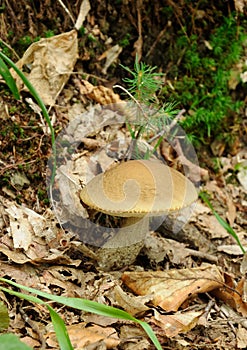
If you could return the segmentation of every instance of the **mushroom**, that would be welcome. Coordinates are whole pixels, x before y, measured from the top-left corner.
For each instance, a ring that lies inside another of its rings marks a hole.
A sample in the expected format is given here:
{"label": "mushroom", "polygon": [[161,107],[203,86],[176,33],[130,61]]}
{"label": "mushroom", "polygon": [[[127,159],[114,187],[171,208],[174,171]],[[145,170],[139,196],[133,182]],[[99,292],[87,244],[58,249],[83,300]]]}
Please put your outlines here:
{"label": "mushroom", "polygon": [[192,182],[179,172],[165,165],[161,162],[156,160],[131,160],[119,164],[96,176],[80,191],[80,198],[88,207],[109,215],[124,218],[124,222],[115,235],[111,238],[98,251],[99,265],[106,270],[113,268],[120,268],[134,262],[144,244],[144,240],[146,235],[149,230],[149,218],[152,216],[163,216],[172,212],[177,211],[192,204],[197,198],[197,192]]}

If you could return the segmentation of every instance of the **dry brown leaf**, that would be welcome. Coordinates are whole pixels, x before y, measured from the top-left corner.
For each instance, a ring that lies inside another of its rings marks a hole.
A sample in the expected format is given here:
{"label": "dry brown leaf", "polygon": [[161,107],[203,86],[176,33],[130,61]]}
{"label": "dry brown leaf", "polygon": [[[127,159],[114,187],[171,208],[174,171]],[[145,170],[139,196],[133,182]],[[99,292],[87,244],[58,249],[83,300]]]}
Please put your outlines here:
{"label": "dry brown leaf", "polygon": [[203,226],[207,229],[207,233],[210,234],[211,238],[213,239],[220,238],[224,238],[229,237],[229,235],[227,231],[225,229],[218,221],[215,216],[211,215],[207,216],[204,216],[203,218],[203,222],[200,224]]}
{"label": "dry brown leaf", "polygon": [[239,246],[240,245],[234,244],[230,244],[232,245],[221,245],[217,247],[217,250],[221,252],[223,252],[230,255],[237,256],[242,256],[243,254],[243,252]]}
{"label": "dry brown leaf", "polygon": [[[44,102],[46,104],[52,106],[55,102],[57,97],[68,80],[74,68],[78,55],[77,30],[73,30],[50,38],[44,38],[39,41],[32,44],[26,51],[21,59],[16,64],[20,71],[26,64],[30,69],[30,73],[25,73],[28,79],[34,87]],[[22,81],[18,75],[14,72],[13,73],[19,90],[25,89]]]}
{"label": "dry brown leaf", "polygon": [[226,198],[227,204],[228,209],[227,210],[226,216],[231,227],[234,223],[236,218],[236,206],[235,206],[233,201],[231,197],[227,194]]}
{"label": "dry brown leaf", "polygon": [[165,311],[177,311],[184,301],[200,293],[208,292],[214,289],[221,287],[224,280],[220,271],[216,265],[206,265],[201,267],[197,268],[163,271],[123,272],[122,278],[123,282],[134,292],[138,295],[149,295],[152,297],[152,301],[154,305],[162,307]]}
{"label": "dry brown leaf", "polygon": [[24,210],[23,211],[21,207],[18,207],[14,204],[9,207],[9,208],[5,210],[7,214],[9,214],[10,227],[9,234],[12,235],[13,239],[13,244],[14,248],[21,248],[27,251],[30,246],[32,242],[32,236],[33,234],[32,225],[27,215]]}
{"label": "dry brown leaf", "polygon": [[120,99],[119,95],[114,93],[112,89],[102,86],[104,85],[95,86],[85,80],[81,80],[80,83],[77,79],[77,85],[79,88],[81,94],[84,95],[88,96],[89,98],[102,105],[115,104],[115,103],[124,102]]}
{"label": "dry brown leaf", "polygon": [[247,332],[246,328],[245,328],[240,325],[238,325],[237,334],[236,333],[237,339],[237,348],[240,349],[246,349],[247,339]]}
{"label": "dry brown leaf", "polygon": [[245,0],[234,0],[234,3],[236,11],[243,13],[244,11],[244,7],[246,7],[247,5],[247,1]]}
{"label": "dry brown leaf", "polygon": [[[120,342],[115,329],[111,327],[106,327],[106,328],[95,325],[87,327],[86,328],[87,324],[85,322],[68,326],[67,325],[67,330],[72,344],[74,349],[75,350],[80,350],[87,346],[91,344],[96,344],[102,342],[105,344],[107,349],[112,349],[116,347]],[[47,335],[47,344],[52,347],[57,345],[55,333],[50,331]]]}
{"label": "dry brown leaf", "polygon": [[158,236],[154,233],[148,233],[145,239],[145,246],[144,251],[147,256],[152,262],[159,263],[164,260],[165,256],[169,256],[169,260],[173,263],[180,264],[184,262],[186,257],[190,255],[191,251],[187,250],[185,244],[173,240]]}
{"label": "dry brown leaf", "polygon": [[102,70],[103,75],[104,74],[107,74],[107,70],[110,66],[110,65],[116,61],[119,55],[122,51],[122,47],[121,47],[117,44],[107,50],[100,56],[98,60],[102,60],[102,59],[106,58],[106,61],[104,66]]}
{"label": "dry brown leaf", "polygon": [[91,6],[89,0],[83,0],[80,7],[79,14],[74,27],[75,27],[75,29],[79,31],[79,30],[82,26],[83,23],[91,8]]}
{"label": "dry brown leaf", "polygon": [[122,349],[131,350],[137,350],[150,349],[150,343],[147,339],[147,335],[145,333],[142,328],[139,327],[132,322],[132,324],[130,325],[125,325],[121,326],[120,333],[120,337],[122,340]]}
{"label": "dry brown leaf", "polygon": [[167,337],[173,337],[179,334],[180,333],[186,333],[196,326],[199,318],[203,313],[205,311],[190,311],[181,313],[177,312],[175,315],[162,315],[157,312],[156,311],[154,317],[152,317],[152,320],[155,324],[163,329]]}
{"label": "dry brown leaf", "polygon": [[129,295],[125,292],[122,290],[120,286],[116,286],[114,289],[114,293],[115,299],[119,306],[121,306],[124,310],[128,312],[132,315],[134,316],[139,313],[146,311],[150,309],[144,304],[150,301],[150,298],[145,296],[146,297],[139,297],[131,295]]}
{"label": "dry brown leaf", "polygon": [[40,342],[34,339],[32,338],[34,337],[27,336],[25,337],[21,337],[20,340],[30,347],[31,349],[32,347],[32,349],[36,347],[36,348],[40,348]]}
{"label": "dry brown leaf", "polygon": [[215,296],[240,313],[242,316],[247,317],[247,302],[243,301],[245,282],[245,278],[243,278],[238,282],[237,287],[236,287],[233,279],[231,275],[225,274],[225,286],[216,290],[213,291],[213,295]]}

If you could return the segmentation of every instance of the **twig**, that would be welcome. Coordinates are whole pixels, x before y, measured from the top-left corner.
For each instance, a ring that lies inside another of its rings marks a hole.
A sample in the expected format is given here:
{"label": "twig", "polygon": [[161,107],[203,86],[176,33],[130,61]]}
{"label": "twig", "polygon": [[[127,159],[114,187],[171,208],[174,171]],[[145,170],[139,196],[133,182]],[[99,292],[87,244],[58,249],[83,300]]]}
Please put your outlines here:
{"label": "twig", "polygon": [[160,40],[167,30],[168,25],[167,24],[164,28],[159,34],[154,42],[146,55],[146,57],[149,57],[150,55],[153,51],[157,44]]}
{"label": "twig", "polygon": [[20,57],[13,48],[4,41],[5,40],[0,39],[0,42],[4,44],[17,58],[19,61]]}
{"label": "twig", "polygon": [[136,49],[136,53],[138,58],[138,62],[140,62],[142,55],[142,47],[143,43],[142,32],[142,25],[141,14],[142,4],[143,6],[142,0],[137,0],[137,15],[138,33],[138,38],[136,42],[134,44],[134,48]]}
{"label": "twig", "polygon": [[198,257],[204,259],[205,259],[211,262],[216,263],[218,262],[218,258],[215,256],[214,255],[202,252],[187,248],[186,247],[186,252],[187,252],[192,256]]}
{"label": "twig", "polygon": [[148,143],[151,143],[158,138],[163,137],[165,133],[168,133],[170,129],[171,130],[174,127],[181,118],[183,114],[184,114],[186,110],[184,109],[182,109],[172,121],[171,124],[167,127],[166,127],[157,134],[150,139],[149,138]]}
{"label": "twig", "polygon": [[74,25],[75,23],[75,19],[74,18],[68,9],[62,1],[63,0],[58,0],[58,1],[65,11],[69,16],[73,23]]}
{"label": "twig", "polygon": [[142,107],[142,106],[138,100],[126,89],[120,85],[114,85],[113,88],[119,88],[121,89],[134,101],[141,111],[146,120],[148,120],[148,118],[143,108]]}

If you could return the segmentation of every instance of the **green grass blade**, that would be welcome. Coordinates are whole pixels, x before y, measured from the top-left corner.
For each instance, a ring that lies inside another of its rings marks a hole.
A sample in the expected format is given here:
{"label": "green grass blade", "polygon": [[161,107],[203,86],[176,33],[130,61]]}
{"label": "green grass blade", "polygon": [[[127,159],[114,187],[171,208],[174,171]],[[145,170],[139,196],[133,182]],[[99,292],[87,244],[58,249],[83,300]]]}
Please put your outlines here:
{"label": "green grass blade", "polygon": [[9,318],[8,309],[4,302],[0,301],[0,332],[2,332],[4,330],[8,329],[10,320]]}
{"label": "green grass blade", "polygon": [[46,305],[49,310],[55,333],[56,333],[56,336],[59,343],[59,348],[62,350],[73,350],[72,344],[71,344],[67,330],[63,320],[62,319],[55,311],[54,309],[47,304]]}
{"label": "green grass blade", "polygon": [[[97,302],[79,298],[72,298],[57,296],[28,287],[19,284],[1,277],[0,281],[7,283],[16,287],[45,298],[52,301],[63,304],[67,306],[87,312],[94,313],[102,316],[115,318],[133,321],[139,324],[143,328],[158,350],[163,350],[157,338],[152,329],[149,325],[144,322],[137,319],[128,313],[122,310],[113,307],[98,303]],[[0,287],[3,290],[9,292],[14,295],[18,296],[22,294],[14,291],[9,291],[6,288]],[[40,304],[40,299],[29,295],[23,294],[24,298],[31,297],[33,302],[36,298]]]}
{"label": "green grass blade", "polygon": [[14,79],[11,74],[8,68],[2,59],[0,57],[0,74],[3,78],[11,91],[14,97],[18,100],[20,99],[20,95]]}
{"label": "green grass blade", "polygon": [[208,198],[207,194],[204,192],[200,192],[199,196],[208,206],[212,211],[217,220],[224,229],[234,238],[239,246],[243,253],[244,254],[245,254],[245,250],[240,241],[239,238],[236,233],[228,223],[216,212]]}
{"label": "green grass blade", "polygon": [[[32,295],[26,294],[8,289],[9,288],[1,287],[0,285],[0,290],[1,290],[15,296],[33,303],[44,305],[47,307],[50,313],[51,318],[53,325],[60,347],[61,350],[73,350],[65,325],[62,319],[55,311],[52,307],[42,300]],[[22,285],[19,285],[19,289],[20,288],[24,289]],[[4,279],[0,279],[2,280],[10,282],[10,281]]]}
{"label": "green grass blade", "polygon": [[18,337],[16,335],[12,334],[2,334],[4,335],[0,335],[0,350],[32,350],[31,348],[24,343],[20,341]]}

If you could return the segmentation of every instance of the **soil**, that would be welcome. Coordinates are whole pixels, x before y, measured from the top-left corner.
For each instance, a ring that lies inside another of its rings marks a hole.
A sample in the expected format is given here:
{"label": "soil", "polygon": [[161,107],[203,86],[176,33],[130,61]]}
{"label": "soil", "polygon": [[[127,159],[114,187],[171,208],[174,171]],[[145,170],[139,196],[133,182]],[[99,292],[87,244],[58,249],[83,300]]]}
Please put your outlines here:
{"label": "soil", "polygon": [[[51,137],[41,116],[33,110],[27,100],[31,95],[25,91],[21,92],[21,101],[14,100],[3,81],[0,85],[0,164],[1,228],[0,265],[1,275],[22,284],[60,295],[82,297],[120,307],[124,305],[114,299],[113,287],[120,285],[124,291],[133,294],[121,281],[122,271],[103,272],[94,261],[95,252],[87,252],[88,247],[80,248],[76,228],[73,232],[67,227],[62,227],[52,212],[50,199],[47,192],[47,163],[52,154]],[[237,1],[183,1],[136,1],[91,1],[91,9],[78,36],[79,53],[73,73],[49,111],[56,136],[69,124],[71,111],[83,112],[87,108],[100,102],[88,93],[82,93],[84,79],[96,87],[103,86],[114,99],[113,85],[118,84],[125,85],[122,79],[126,77],[126,72],[119,64],[132,68],[136,54],[147,64],[154,66],[170,80],[174,78],[175,67],[179,64],[182,53],[173,51],[173,45],[178,31],[186,29],[187,35],[196,34],[202,42],[208,40],[210,34],[221,22],[223,17],[234,13]],[[245,278],[242,252],[234,252],[235,241],[220,225],[204,203],[199,200],[199,209],[179,234],[173,234],[163,226],[159,229],[162,239],[170,239],[185,245],[192,252],[183,260],[175,259],[176,253],[170,251],[159,261],[152,242],[149,253],[146,246],[134,264],[126,269],[133,271],[164,271],[170,268],[179,269],[197,267],[206,262],[215,263],[233,283],[232,290]],[[182,310],[205,310],[204,316],[195,326],[172,337],[166,336],[163,328],[149,318],[157,311],[165,312],[147,301],[148,311],[142,311],[137,317],[150,323],[164,349],[238,349],[247,347],[246,304],[240,306],[234,299],[229,305],[224,297],[203,293],[184,303]],[[210,193],[214,208],[234,229],[245,247],[247,236],[247,190],[237,176],[239,161],[246,161],[247,137],[247,112],[242,108],[234,125],[241,135],[230,148],[223,141],[215,146],[224,150],[215,155],[210,144],[205,144],[196,149],[202,174],[202,188]],[[0,8],[0,22],[1,48],[9,48],[8,53],[15,62],[20,57],[31,43],[42,37],[68,32],[74,28],[71,18],[77,19],[81,1],[19,1],[9,0],[3,2]],[[57,349],[48,313],[42,306],[32,304],[1,292],[0,298],[8,306],[10,318],[9,332],[16,334],[34,349]],[[32,242],[33,256],[21,248],[14,247],[10,232],[10,215],[8,211],[14,205],[29,208],[44,217],[52,232],[52,238],[43,238],[50,231],[44,226],[45,234],[36,241]],[[88,325],[95,324],[112,328],[121,338],[120,344],[106,347],[116,349],[155,349],[138,327],[129,322],[104,320],[69,308],[59,309],[68,326],[84,322]],[[97,151],[97,142],[103,142],[111,130],[104,129],[102,134],[90,137],[91,144],[85,139],[80,146],[90,157]],[[105,69],[107,50],[117,43],[123,48],[110,66]],[[161,147],[159,151],[171,166],[180,166],[172,150],[164,152]],[[102,339],[92,349],[105,349],[106,345]],[[233,93],[246,102],[246,95],[237,89]],[[36,252],[41,246],[47,255],[40,255]],[[128,131],[124,123],[120,132],[127,135]],[[203,21],[199,21],[199,12],[203,17]],[[217,169],[217,162],[221,163],[220,170]],[[121,92],[119,98],[127,98]],[[95,220],[108,220],[103,217]],[[240,294],[244,299],[244,290]],[[85,345],[82,349],[90,349]]]}

